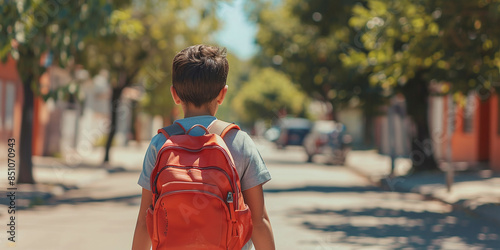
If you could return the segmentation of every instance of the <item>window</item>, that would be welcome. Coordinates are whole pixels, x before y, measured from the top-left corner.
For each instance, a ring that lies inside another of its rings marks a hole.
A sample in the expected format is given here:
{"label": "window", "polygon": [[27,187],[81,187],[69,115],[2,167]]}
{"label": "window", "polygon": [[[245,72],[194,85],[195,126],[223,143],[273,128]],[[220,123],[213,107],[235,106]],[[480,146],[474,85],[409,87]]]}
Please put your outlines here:
{"label": "window", "polygon": [[477,107],[476,99],[474,93],[470,93],[467,97],[467,100],[464,108],[463,119],[463,132],[468,133],[472,133],[473,129],[474,116],[474,112]]}

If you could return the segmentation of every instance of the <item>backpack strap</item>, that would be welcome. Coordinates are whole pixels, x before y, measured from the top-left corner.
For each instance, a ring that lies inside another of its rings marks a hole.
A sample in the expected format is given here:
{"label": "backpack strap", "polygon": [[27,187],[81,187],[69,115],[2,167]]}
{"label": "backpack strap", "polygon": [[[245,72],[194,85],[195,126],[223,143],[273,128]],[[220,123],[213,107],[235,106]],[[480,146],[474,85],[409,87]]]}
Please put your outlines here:
{"label": "backpack strap", "polygon": [[[208,128],[208,132],[213,134],[217,134],[223,137],[232,129],[236,129],[240,130],[239,126],[233,123],[229,123],[224,121],[219,120],[215,120]],[[178,123],[175,123],[171,125],[158,130],[158,133],[161,133],[167,138],[174,135],[179,135],[186,134],[186,130],[185,129],[182,125]]]}
{"label": "backpack strap", "polygon": [[233,123],[229,123],[224,121],[218,120],[216,120],[209,126],[208,131],[213,134],[217,134],[221,136],[222,138],[232,129],[236,129],[240,130],[240,127],[237,125]]}
{"label": "backpack strap", "polygon": [[161,133],[167,138],[174,135],[181,135],[186,133],[186,132],[183,126],[178,123],[175,123],[171,125],[158,130],[158,133]]}

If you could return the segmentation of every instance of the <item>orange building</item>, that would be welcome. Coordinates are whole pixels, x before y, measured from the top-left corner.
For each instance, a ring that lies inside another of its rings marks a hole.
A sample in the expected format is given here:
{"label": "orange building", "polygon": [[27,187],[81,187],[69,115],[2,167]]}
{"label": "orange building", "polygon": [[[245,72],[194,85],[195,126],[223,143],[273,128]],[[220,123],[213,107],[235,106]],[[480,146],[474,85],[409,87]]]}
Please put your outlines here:
{"label": "orange building", "polygon": [[429,110],[434,147],[438,160],[447,160],[448,138],[448,126],[452,123],[451,152],[451,158],[452,162],[462,162],[470,165],[483,164],[487,164],[496,171],[500,171],[500,110],[499,97],[495,94],[481,97],[476,94],[471,93],[467,97],[466,105],[457,105],[452,102],[449,96],[430,97],[430,110]]}
{"label": "orange building", "polygon": [[15,60],[9,57],[5,64],[0,63],[0,135],[1,141],[6,141],[6,139],[12,137],[19,140],[21,126],[23,95],[23,86],[16,69],[16,64]]}
{"label": "orange building", "polygon": [[[14,137],[19,144],[20,139],[22,116],[22,111],[24,99],[23,92],[24,87],[17,70],[16,61],[12,58],[10,56],[5,64],[0,63],[0,139],[5,142],[7,138]],[[47,108],[43,100],[39,97],[35,97],[34,103],[33,120],[33,128],[32,149],[33,155],[43,155],[44,153],[45,126],[48,120],[47,112]],[[40,82],[47,84],[49,83],[48,74],[46,73],[41,77]]]}
{"label": "orange building", "polygon": [[490,100],[490,122],[491,120],[490,133],[490,163],[491,167],[497,171],[500,171],[500,98],[498,94],[491,97]]}

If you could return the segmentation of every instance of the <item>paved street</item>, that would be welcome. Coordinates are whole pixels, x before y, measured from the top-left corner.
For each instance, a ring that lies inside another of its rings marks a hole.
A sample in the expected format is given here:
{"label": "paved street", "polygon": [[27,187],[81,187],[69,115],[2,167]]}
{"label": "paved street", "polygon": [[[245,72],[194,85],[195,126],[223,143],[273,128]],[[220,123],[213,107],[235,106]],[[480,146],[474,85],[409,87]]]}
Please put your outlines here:
{"label": "paved street", "polygon": [[318,164],[302,164],[305,157],[300,148],[285,151],[261,150],[272,172],[274,178],[266,187],[266,200],[275,230],[275,235],[278,249],[489,249],[500,249],[500,231],[497,225],[479,218],[473,218],[460,211],[452,211],[452,207],[438,201],[428,200],[418,194],[389,192],[370,186],[369,182],[356,174],[348,168],[340,166],[329,166]]}
{"label": "paved street", "polygon": [[[500,249],[500,230],[499,226],[481,218],[475,218],[461,211],[453,211],[453,208],[438,201],[427,200],[421,195],[410,193],[400,193],[384,191],[372,186],[365,178],[358,175],[348,167],[338,166],[327,166],[319,163],[311,164],[304,164],[305,155],[300,148],[290,148],[286,150],[277,150],[268,143],[259,143],[260,150],[274,178],[265,187],[266,202],[275,234],[277,249]],[[140,159],[121,161],[122,171],[111,172],[107,177],[99,179],[78,189],[70,190],[50,204],[37,206],[18,212],[18,249],[130,249],[139,202],[140,188],[135,184],[140,170]],[[6,221],[5,207],[0,209],[0,221]],[[5,237],[2,235],[0,244],[5,247]],[[141,154],[139,149],[136,154],[128,155],[136,158]]]}

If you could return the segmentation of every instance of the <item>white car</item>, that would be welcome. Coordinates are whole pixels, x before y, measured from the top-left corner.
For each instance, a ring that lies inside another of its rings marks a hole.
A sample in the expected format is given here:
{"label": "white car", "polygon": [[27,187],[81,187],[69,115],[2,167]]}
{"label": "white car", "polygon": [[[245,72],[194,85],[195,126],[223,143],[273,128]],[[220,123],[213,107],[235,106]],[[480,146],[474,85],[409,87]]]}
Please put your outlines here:
{"label": "white car", "polygon": [[312,162],[314,155],[321,154],[327,157],[326,164],[339,165],[344,165],[347,154],[350,149],[350,144],[352,140],[350,135],[346,134],[344,125],[335,121],[327,120],[322,120],[320,121],[316,121],[313,126],[310,133],[306,136],[303,143],[307,156],[307,162]]}

